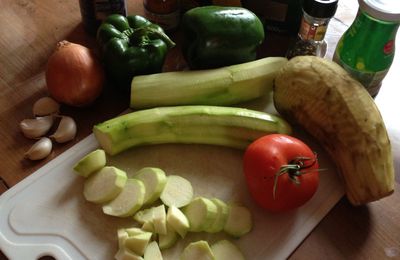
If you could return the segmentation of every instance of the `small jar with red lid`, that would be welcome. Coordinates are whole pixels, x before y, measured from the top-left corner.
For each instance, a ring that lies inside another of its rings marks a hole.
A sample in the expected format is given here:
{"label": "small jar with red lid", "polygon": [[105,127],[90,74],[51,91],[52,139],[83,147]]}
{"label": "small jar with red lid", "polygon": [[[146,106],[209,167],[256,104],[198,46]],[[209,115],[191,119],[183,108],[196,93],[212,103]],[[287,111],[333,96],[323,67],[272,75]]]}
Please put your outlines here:
{"label": "small jar with red lid", "polygon": [[146,18],[150,20],[150,21],[159,25],[166,31],[173,31],[178,27],[180,18],[180,7],[179,0],[144,0],[143,2],[145,14]]}

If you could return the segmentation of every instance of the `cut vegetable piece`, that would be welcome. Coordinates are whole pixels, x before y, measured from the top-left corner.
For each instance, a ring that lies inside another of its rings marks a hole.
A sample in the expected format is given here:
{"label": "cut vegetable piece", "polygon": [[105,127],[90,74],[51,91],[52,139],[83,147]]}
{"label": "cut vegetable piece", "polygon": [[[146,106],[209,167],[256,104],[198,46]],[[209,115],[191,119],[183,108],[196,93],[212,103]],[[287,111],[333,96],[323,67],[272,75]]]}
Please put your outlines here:
{"label": "cut vegetable piece", "polygon": [[142,230],[150,232],[155,233],[155,230],[154,225],[152,221],[148,221],[144,223],[141,228]]}
{"label": "cut vegetable piece", "polygon": [[125,247],[130,250],[136,254],[141,256],[144,255],[144,252],[147,246],[150,241],[152,234],[151,232],[144,232],[141,234],[135,235],[127,238],[125,241]]}
{"label": "cut vegetable piece", "polygon": [[252,142],[258,138],[267,134],[275,133],[290,134],[292,129],[287,122],[277,116],[262,112],[243,108],[231,107],[207,106],[180,106],[176,107],[162,107],[132,112],[101,123],[94,126],[93,131],[100,145],[108,154],[113,155],[132,147],[151,144],[172,143],[191,143],[221,145],[235,148],[244,149]]}
{"label": "cut vegetable piece", "polygon": [[183,213],[185,214],[189,221],[190,226],[189,231],[195,232],[199,232],[203,231],[211,226],[215,220],[217,216],[217,206],[213,202],[206,198],[201,197],[197,197],[187,206],[183,209]]}
{"label": "cut vegetable piece", "polygon": [[212,245],[211,248],[216,260],[245,260],[245,258],[243,254],[239,248],[234,244],[231,242],[227,240],[220,240]]}
{"label": "cut vegetable piece", "polygon": [[106,164],[106,156],[104,150],[100,149],[98,149],[88,154],[79,161],[73,168],[77,174],[86,177],[103,168]]}
{"label": "cut vegetable piece", "polygon": [[211,200],[217,207],[217,215],[214,222],[213,223],[210,227],[205,230],[207,232],[211,233],[215,233],[219,232],[223,230],[228,217],[229,212],[229,208],[226,203],[221,200],[216,198],[212,198]]}
{"label": "cut vegetable piece", "polygon": [[245,207],[244,206],[234,205],[230,205],[229,207],[229,211],[228,218],[224,227],[224,231],[228,234],[229,234],[235,237],[239,237],[251,231],[252,225],[252,220],[250,211]]}
{"label": "cut vegetable piece", "polygon": [[160,234],[159,237],[159,245],[160,249],[166,249],[172,247],[177,241],[179,237],[177,232],[174,230],[168,224],[167,226],[167,230],[166,234]]}
{"label": "cut vegetable piece", "polygon": [[174,206],[178,208],[185,206],[189,204],[193,197],[193,188],[190,182],[186,179],[180,176],[176,175],[169,175],[165,186],[160,196],[161,201],[168,207]]}
{"label": "cut vegetable piece", "polygon": [[134,227],[131,228],[126,228],[125,231],[128,235],[129,236],[133,236],[137,235],[142,234],[146,231],[140,228]]}
{"label": "cut vegetable piece", "polygon": [[134,179],[127,179],[125,186],[119,195],[113,200],[107,204],[103,206],[103,212],[108,215],[116,216],[121,217],[125,217],[133,215],[137,210],[139,210],[143,203],[144,196],[145,190],[144,185],[141,181]]}
{"label": "cut vegetable piece", "polygon": [[154,207],[153,212],[153,217],[152,222],[154,226],[154,229],[155,233],[160,234],[165,234],[167,233],[166,216],[166,210],[164,205],[159,205],[161,206]]}
{"label": "cut vegetable piece", "polygon": [[253,99],[272,92],[273,81],[280,68],[287,62],[287,59],[282,57],[269,57],[254,61],[215,69],[192,71],[165,72],[156,74],[139,76],[134,77],[131,84],[131,97],[130,106],[133,108],[156,107],[176,105],[194,104],[223,105],[230,105]]}
{"label": "cut vegetable piece", "polygon": [[83,192],[85,199],[91,202],[98,203],[104,203],[109,201],[117,197],[125,186],[127,179],[126,173],[118,168],[110,166],[104,167],[98,172],[86,179]]}
{"label": "cut vegetable piece", "polygon": [[190,243],[183,251],[180,257],[180,260],[217,260],[207,242],[203,240],[198,241]]}
{"label": "cut vegetable piece", "polygon": [[134,177],[135,178],[140,180],[144,183],[145,187],[145,191],[144,204],[150,204],[157,200],[160,196],[161,193],[164,188],[167,179],[164,171],[158,168],[149,167],[145,167],[138,171]]}
{"label": "cut vegetable piece", "polygon": [[125,229],[118,229],[117,233],[118,239],[118,246],[119,248],[123,248],[125,243],[125,241],[129,236],[129,235],[126,231]]}
{"label": "cut vegetable piece", "polygon": [[168,209],[167,216],[167,224],[168,224],[183,238],[185,237],[187,232],[189,229],[189,221],[187,218],[180,209],[174,206],[172,206]]}
{"label": "cut vegetable piece", "polygon": [[145,222],[152,221],[153,217],[153,211],[154,207],[146,209],[144,209],[139,211],[135,214],[133,218],[138,222],[141,224],[144,224]]}
{"label": "cut vegetable piece", "polygon": [[115,257],[116,260],[143,260],[143,257],[137,255],[129,250],[125,248],[120,248],[116,254]]}
{"label": "cut vegetable piece", "polygon": [[144,260],[163,260],[162,254],[158,245],[157,242],[153,241],[149,243],[145,250],[144,255]]}

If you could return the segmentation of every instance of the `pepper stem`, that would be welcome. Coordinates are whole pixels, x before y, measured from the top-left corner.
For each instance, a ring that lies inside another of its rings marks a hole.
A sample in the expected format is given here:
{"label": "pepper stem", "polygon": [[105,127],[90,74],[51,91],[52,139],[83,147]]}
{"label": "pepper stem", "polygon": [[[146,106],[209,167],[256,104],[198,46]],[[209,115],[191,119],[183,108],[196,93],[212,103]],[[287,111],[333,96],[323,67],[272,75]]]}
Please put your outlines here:
{"label": "pepper stem", "polygon": [[148,27],[140,27],[135,29],[131,28],[124,31],[123,34],[128,37],[131,41],[135,43],[142,40],[144,38],[142,37],[147,37],[150,35],[155,35],[165,42],[168,48],[172,48],[177,44],[170,39],[168,35],[161,31],[154,28]]}

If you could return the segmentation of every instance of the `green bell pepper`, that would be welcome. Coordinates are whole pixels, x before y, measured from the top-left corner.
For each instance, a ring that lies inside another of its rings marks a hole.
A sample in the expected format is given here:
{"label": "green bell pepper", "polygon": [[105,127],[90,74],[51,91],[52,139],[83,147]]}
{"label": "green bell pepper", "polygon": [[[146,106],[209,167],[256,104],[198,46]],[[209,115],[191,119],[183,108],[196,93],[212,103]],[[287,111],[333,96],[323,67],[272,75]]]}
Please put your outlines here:
{"label": "green bell pepper", "polygon": [[182,25],[184,37],[182,50],[185,58],[190,68],[195,69],[205,69],[231,65],[251,61],[256,59],[256,49],[264,41],[264,29],[261,21],[255,14],[245,8],[235,7],[207,6],[194,8],[188,11],[182,16]]}
{"label": "green bell pepper", "polygon": [[150,74],[160,72],[164,63],[166,55],[169,49],[176,45],[166,34],[161,27],[149,21],[142,16],[134,15],[126,17],[118,14],[114,14],[107,17],[105,21],[100,26],[97,32],[97,40],[101,49],[103,62],[108,75],[116,85],[128,91],[130,88],[131,79],[136,75]]}

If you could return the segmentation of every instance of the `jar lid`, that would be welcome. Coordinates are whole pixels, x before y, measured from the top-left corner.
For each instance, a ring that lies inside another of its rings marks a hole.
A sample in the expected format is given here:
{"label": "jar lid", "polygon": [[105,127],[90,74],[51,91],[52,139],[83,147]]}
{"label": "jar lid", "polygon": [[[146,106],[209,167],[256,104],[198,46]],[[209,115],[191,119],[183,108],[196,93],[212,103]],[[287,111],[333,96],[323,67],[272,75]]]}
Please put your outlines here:
{"label": "jar lid", "polygon": [[303,6],[303,10],[309,15],[313,17],[322,18],[329,18],[333,17],[335,13],[337,8],[338,0],[304,0]]}
{"label": "jar lid", "polygon": [[400,22],[400,1],[396,0],[358,0],[359,4],[361,10],[364,11],[373,17],[377,19],[386,21],[395,22]]}

